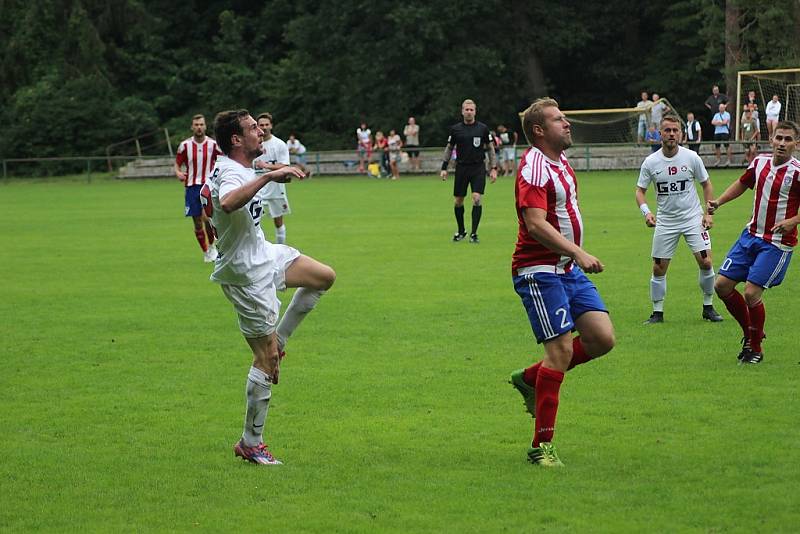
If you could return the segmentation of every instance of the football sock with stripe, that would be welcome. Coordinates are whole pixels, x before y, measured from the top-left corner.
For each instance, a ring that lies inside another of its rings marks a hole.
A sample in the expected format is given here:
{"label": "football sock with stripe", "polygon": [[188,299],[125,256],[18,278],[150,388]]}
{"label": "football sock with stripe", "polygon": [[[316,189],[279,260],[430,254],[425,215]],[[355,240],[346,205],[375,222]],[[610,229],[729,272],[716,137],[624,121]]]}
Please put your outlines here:
{"label": "football sock with stripe", "polygon": [[214,231],[210,221],[204,221],[204,225],[208,246],[212,245],[215,241]]}
{"label": "football sock with stripe", "polygon": [[724,297],[720,297],[728,310],[737,321],[742,329],[743,337],[749,338],[750,334],[750,315],[748,307],[742,295],[734,288],[731,293]]}
{"label": "football sock with stripe", "polygon": [[567,369],[570,370],[577,366],[587,362],[593,359],[587,354],[579,336],[573,337],[573,353],[571,361]]}
{"label": "football sock with stripe", "polygon": [[472,226],[471,233],[476,235],[478,229],[482,213],[482,205],[473,205],[472,210],[471,222]]}
{"label": "football sock with stripe", "polygon": [[541,442],[551,442],[553,437],[559,401],[559,390],[565,374],[560,371],[544,367],[542,367],[538,370],[536,385],[536,406],[535,431],[532,446],[537,448]]}
{"label": "football sock with stripe", "polygon": [[282,350],[288,339],[310,311],[313,310],[319,300],[326,291],[300,287],[295,292],[291,301],[277,327],[277,335],[279,347]]}
{"label": "football sock with stripe", "polygon": [[206,238],[206,232],[202,226],[199,228],[195,228],[194,232],[197,240],[204,253],[208,250],[208,246]]}
{"label": "football sock with stripe", "polygon": [[461,234],[465,234],[464,217],[464,213],[465,209],[463,205],[461,206],[455,206],[454,209],[455,218],[457,223],[458,232]]}
{"label": "football sock with stripe", "polygon": [[661,276],[651,275],[650,288],[651,299],[653,303],[653,310],[659,312],[663,312],[664,301],[667,289],[667,285],[666,276]]}
{"label": "football sock with stripe", "polygon": [[[587,354],[579,336],[573,337],[573,356],[567,370],[570,370],[577,366],[592,360],[592,357]],[[523,381],[527,384],[535,387],[538,373],[541,366],[542,362],[540,361],[524,370],[523,377]]]}
{"label": "football sock with stripe", "polygon": [[763,329],[765,322],[765,308],[762,301],[758,301],[760,302],[754,306],[749,306],[748,309],[750,321],[749,333],[750,345],[751,349],[755,352],[761,352],[761,342],[764,336]]}
{"label": "football sock with stripe", "polygon": [[285,224],[275,229],[275,233],[276,243],[281,244],[285,244],[286,240],[286,228]]}
{"label": "football sock with stripe", "polygon": [[253,447],[262,442],[263,431],[271,396],[271,382],[269,376],[263,371],[255,367],[251,367],[248,376],[246,387],[246,399],[247,405],[245,417],[244,428],[242,438],[246,446]]}
{"label": "football sock with stripe", "polygon": [[715,273],[713,268],[707,270],[699,269],[698,281],[703,294],[703,304],[707,306],[712,304],[714,289]]}

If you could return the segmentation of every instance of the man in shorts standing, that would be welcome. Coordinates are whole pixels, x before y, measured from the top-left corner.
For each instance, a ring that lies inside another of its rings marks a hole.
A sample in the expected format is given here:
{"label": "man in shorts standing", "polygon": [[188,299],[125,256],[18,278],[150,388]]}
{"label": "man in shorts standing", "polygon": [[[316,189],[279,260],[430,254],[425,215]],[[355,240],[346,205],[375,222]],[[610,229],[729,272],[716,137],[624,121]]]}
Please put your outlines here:
{"label": "man in shorts standing", "polygon": [[[695,180],[701,183],[705,202],[713,198],[713,189],[703,162],[697,153],[678,145],[681,138],[681,125],[677,116],[667,115],[662,118],[660,125],[662,147],[645,159],[642,165],[635,193],[636,201],[648,227],[655,227],[652,248],[653,265],[650,289],[653,311],[645,324],[663,323],[664,298],[667,290],[666,273],[679,241],[682,235],[694,255],[699,268],[698,280],[703,296],[702,318],[717,323],[723,319],[714,309],[712,303],[714,283],[714,275],[709,230],[713,224],[712,215],[704,214],[695,189]],[[655,186],[657,198],[657,216],[651,212],[646,202],[646,193],[651,182]]]}
{"label": "man in shorts standing", "polygon": [[466,236],[464,221],[464,200],[469,186],[472,192],[472,223],[470,237],[470,242],[476,244],[480,242],[477,233],[482,213],[482,196],[485,190],[486,177],[485,155],[488,151],[490,170],[489,174],[492,184],[497,180],[497,170],[494,141],[488,127],[475,119],[476,105],[472,100],[466,99],[462,104],[462,113],[463,121],[451,126],[445,151],[440,175],[443,181],[447,179],[449,162],[454,148],[457,149],[457,158],[454,187],[454,212],[458,230],[453,237],[454,243],[463,240]]}
{"label": "man in shorts standing", "polygon": [[[272,134],[272,115],[268,113],[262,113],[257,118],[258,127],[263,131],[262,153],[254,162],[257,173],[290,165],[290,155],[287,143]],[[284,223],[284,216],[291,213],[285,184],[271,181],[259,192],[262,201],[262,205],[266,205],[275,228],[275,243],[286,244],[286,227]]]}
{"label": "man in shorts standing", "polygon": [[193,136],[181,142],[178,148],[174,168],[175,176],[185,185],[185,216],[193,219],[195,237],[203,253],[204,261],[208,263],[212,262],[216,259],[217,251],[214,245],[214,237],[209,221],[204,217],[201,205],[200,191],[211,171],[214,167],[217,156],[221,154],[214,139],[206,136],[206,123],[203,115],[199,114],[192,118],[192,128]]}
{"label": "man in shorts standing", "polygon": [[[546,467],[563,467],[552,443],[559,401],[559,391],[566,371],[608,353],[615,344],[613,327],[605,306],[595,286],[583,272],[598,273],[605,269],[600,260],[583,250],[583,222],[578,205],[576,176],[563,151],[572,145],[570,125],[554,99],[540,98],[523,113],[523,131],[532,146],[523,153],[517,175],[515,194],[519,229],[516,247],[512,260],[512,274],[515,290],[521,298],[537,342],[544,344],[544,359],[530,367],[512,372],[510,382],[522,396],[527,410],[534,418],[534,435],[528,455],[529,462]],[[572,330],[578,330],[579,336],[572,336]]]}
{"label": "man in shorts standing", "polygon": [[[271,181],[288,182],[292,177],[303,178],[302,172],[294,167],[286,166],[258,175],[253,170],[253,160],[261,154],[261,139],[263,133],[247,110],[219,112],[215,120],[215,132],[224,156],[219,157],[213,173],[202,192],[205,211],[211,218],[218,237],[219,254],[210,280],[220,284],[223,292],[237,312],[240,329],[252,351],[253,361],[246,381],[246,410],[243,435],[234,447],[235,455],[256,464],[273,465],[282,463],[273,457],[263,442],[263,430],[270,401],[272,384],[278,383],[280,361],[287,340],[303,319],[315,306],[322,294],[332,286],[336,276],[334,270],[286,245],[268,243],[260,227],[260,220],[263,210],[258,192]],[[280,304],[275,291],[296,286],[296,291],[282,319],[278,321]]]}
{"label": "man in shorts standing", "polygon": [[[797,240],[798,210],[800,203],[800,162],[793,156],[800,134],[800,129],[794,122],[782,121],[775,126],[771,140],[773,154],[758,154],[751,162],[743,175],[726,189],[718,199],[708,201],[708,212],[713,213],[722,205],[739,197],[749,188],[755,190],[755,196],[752,216],[738,240],[729,251],[719,270],[714,290],[743,330],[742,349],[738,356],[739,363],[758,364],[764,359],[761,344],[764,337],[765,309],[762,299],[764,290],[778,285],[783,281]],[[735,287],[745,281],[744,297]]]}

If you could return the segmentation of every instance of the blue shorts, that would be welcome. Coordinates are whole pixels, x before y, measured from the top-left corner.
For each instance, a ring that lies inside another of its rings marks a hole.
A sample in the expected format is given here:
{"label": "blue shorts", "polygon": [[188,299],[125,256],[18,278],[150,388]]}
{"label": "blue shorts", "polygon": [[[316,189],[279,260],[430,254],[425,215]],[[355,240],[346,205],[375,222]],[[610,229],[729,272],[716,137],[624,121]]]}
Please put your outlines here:
{"label": "blue shorts", "polygon": [[597,311],[608,312],[595,286],[577,266],[567,273],[559,274],[551,272],[542,272],[513,276],[514,287],[520,297],[525,308],[534,334],[538,343],[550,340],[575,329],[574,320],[587,311]]}
{"label": "blue shorts", "polygon": [[185,216],[199,217],[202,213],[202,206],[200,196],[202,185],[194,185],[185,187]]}
{"label": "blue shorts", "polygon": [[729,251],[717,273],[737,282],[748,281],[763,288],[767,288],[779,285],[784,279],[792,255],[792,251],[784,251],[763,239],[752,235],[745,229],[737,241]]}

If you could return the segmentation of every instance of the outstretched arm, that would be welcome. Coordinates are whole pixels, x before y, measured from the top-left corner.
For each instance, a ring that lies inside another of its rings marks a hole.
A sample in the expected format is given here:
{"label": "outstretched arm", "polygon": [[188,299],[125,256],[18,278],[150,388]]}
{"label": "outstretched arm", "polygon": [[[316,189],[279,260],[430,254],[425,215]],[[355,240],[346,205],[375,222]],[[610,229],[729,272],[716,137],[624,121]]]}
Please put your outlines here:
{"label": "outstretched arm", "polygon": [[734,181],[717,200],[707,200],[707,210],[708,214],[714,214],[716,210],[724,204],[741,196],[748,187],[739,180]]}
{"label": "outstretched arm", "polygon": [[224,212],[229,213],[241,208],[253,199],[257,192],[269,182],[273,181],[284,183],[290,181],[292,177],[304,178],[305,174],[296,167],[286,166],[279,169],[264,173],[243,185],[227,193],[219,201]]}

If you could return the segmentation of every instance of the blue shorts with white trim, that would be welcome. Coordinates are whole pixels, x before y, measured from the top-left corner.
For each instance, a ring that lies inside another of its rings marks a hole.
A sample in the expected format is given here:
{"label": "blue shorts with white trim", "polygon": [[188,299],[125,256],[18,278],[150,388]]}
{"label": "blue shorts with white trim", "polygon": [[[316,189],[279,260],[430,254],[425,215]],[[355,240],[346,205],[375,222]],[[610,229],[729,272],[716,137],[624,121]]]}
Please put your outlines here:
{"label": "blue shorts with white trim", "polygon": [[200,197],[200,192],[202,188],[202,185],[194,185],[185,187],[185,216],[199,217],[202,213],[202,205]]}
{"label": "blue shorts with white trim", "polygon": [[607,308],[602,300],[596,287],[586,276],[583,271],[576,266],[569,272],[562,274],[551,272],[539,272],[513,276],[514,287],[526,311],[534,334],[538,343],[542,343],[575,329],[574,320],[584,313],[590,311],[598,311],[607,312]]}
{"label": "blue shorts with white trim", "polygon": [[748,281],[764,288],[774,287],[780,284],[784,278],[793,253],[792,251],[785,251],[759,237],[752,236],[746,228],[729,252],[717,273],[737,282]]}

